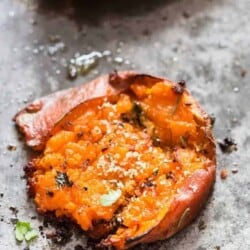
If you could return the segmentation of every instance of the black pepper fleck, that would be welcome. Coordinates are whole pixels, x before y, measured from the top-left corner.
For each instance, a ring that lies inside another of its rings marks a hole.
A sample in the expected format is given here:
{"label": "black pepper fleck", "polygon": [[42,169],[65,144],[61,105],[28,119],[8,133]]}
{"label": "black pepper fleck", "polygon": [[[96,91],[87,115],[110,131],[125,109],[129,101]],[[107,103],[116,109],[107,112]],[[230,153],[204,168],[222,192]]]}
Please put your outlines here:
{"label": "black pepper fleck", "polygon": [[61,188],[67,186],[67,187],[71,187],[73,184],[73,182],[69,180],[67,173],[62,172],[58,171],[57,170],[57,174],[55,178],[56,180],[57,185]]}
{"label": "black pepper fleck", "polygon": [[46,194],[47,196],[52,197],[54,196],[54,192],[49,190],[46,192]]}
{"label": "black pepper fleck", "polygon": [[83,132],[81,131],[77,133],[77,137],[78,139],[82,137],[83,136]]}
{"label": "black pepper fleck", "polygon": [[173,172],[171,171],[166,174],[166,179],[171,179],[176,182],[176,179]]}
{"label": "black pepper fleck", "polygon": [[90,159],[87,159],[82,163],[81,168],[85,168],[89,165],[90,161]]}
{"label": "black pepper fleck", "polygon": [[156,184],[151,180],[147,180],[141,184],[141,188],[152,187],[156,186]]}

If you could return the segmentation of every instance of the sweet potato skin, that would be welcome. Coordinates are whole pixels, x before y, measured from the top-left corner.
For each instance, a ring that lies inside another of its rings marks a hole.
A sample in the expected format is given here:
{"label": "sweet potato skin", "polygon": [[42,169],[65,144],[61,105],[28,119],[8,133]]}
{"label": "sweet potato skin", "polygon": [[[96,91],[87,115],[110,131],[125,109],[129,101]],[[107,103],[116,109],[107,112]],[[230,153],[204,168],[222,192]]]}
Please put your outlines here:
{"label": "sweet potato skin", "polygon": [[43,149],[47,138],[54,125],[65,116],[64,115],[79,104],[89,99],[109,95],[115,95],[127,88],[133,78],[136,74],[132,72],[126,71],[118,74],[116,72],[102,76],[86,84],[81,85],[81,86],[60,91],[38,99],[27,105],[24,109],[17,113],[14,119],[15,122],[20,131],[24,134],[26,143],[29,147],[39,151]]}
{"label": "sweet potato skin", "polygon": [[[24,133],[27,145],[37,150],[42,150],[47,139],[51,133],[55,125],[71,110],[79,104],[93,98],[109,95],[115,95],[127,89],[133,82],[138,80],[153,83],[159,81],[165,81],[164,79],[147,75],[138,74],[133,72],[121,72],[103,76],[83,86],[61,91],[38,100],[30,104],[16,115],[14,119],[20,130]],[[110,237],[102,242],[102,246],[114,246],[118,249],[128,249],[140,243],[147,243],[159,240],[167,239],[189,224],[197,215],[204,204],[212,188],[215,178],[216,161],[215,154],[215,145],[213,136],[211,130],[211,123],[209,117],[196,101],[190,95],[190,102],[192,102],[190,108],[197,121],[201,126],[205,136],[209,144],[209,152],[211,163],[203,169],[196,170],[185,182],[179,193],[174,198],[167,213],[164,217],[155,227],[151,228],[143,234],[134,238],[126,239],[126,242],[114,242]]]}

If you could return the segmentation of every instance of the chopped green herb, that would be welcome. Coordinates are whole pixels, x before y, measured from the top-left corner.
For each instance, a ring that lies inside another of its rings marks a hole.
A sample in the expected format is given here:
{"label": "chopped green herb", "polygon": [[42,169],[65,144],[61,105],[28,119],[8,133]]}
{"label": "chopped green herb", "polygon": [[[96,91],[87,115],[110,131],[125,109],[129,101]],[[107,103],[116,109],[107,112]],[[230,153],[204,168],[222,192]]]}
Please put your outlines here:
{"label": "chopped green herb", "polygon": [[65,186],[71,187],[73,185],[72,181],[70,181],[66,173],[61,172],[57,171],[57,174],[55,178],[56,180],[57,185],[61,188]]}
{"label": "chopped green herb", "polygon": [[109,194],[105,194],[101,196],[100,201],[101,205],[105,207],[111,206],[113,204],[119,199],[122,193],[121,190],[117,189],[119,190],[111,190],[107,193]]}
{"label": "chopped green herb", "polygon": [[38,235],[31,227],[30,223],[28,222],[19,221],[16,223],[15,230],[15,234],[16,240],[20,241],[21,242],[25,239],[27,241],[28,241],[32,240],[38,236]]}
{"label": "chopped green herb", "polygon": [[32,231],[28,231],[25,235],[25,239],[26,241],[30,241],[34,239],[38,236],[37,232],[34,230],[30,230]]}

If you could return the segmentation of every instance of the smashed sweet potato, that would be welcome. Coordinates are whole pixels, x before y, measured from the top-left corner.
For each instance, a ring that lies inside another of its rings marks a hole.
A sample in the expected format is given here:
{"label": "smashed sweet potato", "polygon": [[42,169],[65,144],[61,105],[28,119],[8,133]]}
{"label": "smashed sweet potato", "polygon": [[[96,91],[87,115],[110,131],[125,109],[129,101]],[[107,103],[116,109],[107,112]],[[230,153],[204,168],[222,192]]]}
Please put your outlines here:
{"label": "smashed sweet potato", "polygon": [[[29,111],[31,104],[15,118],[18,125],[25,134],[28,145],[43,150],[41,156],[33,160],[27,169],[28,183],[33,194],[38,211],[42,213],[53,211],[57,217],[66,216],[70,218],[92,237],[100,240],[100,246],[127,249],[137,244],[166,239],[183,228],[193,220],[206,200],[215,178],[215,145],[211,130],[211,120],[188,92],[184,82],[174,83],[168,80],[147,75],[142,75],[129,72],[124,72],[102,77],[84,86],[64,91],[42,99],[35,103],[42,103],[38,110]],[[22,119],[28,115],[30,120]]]}

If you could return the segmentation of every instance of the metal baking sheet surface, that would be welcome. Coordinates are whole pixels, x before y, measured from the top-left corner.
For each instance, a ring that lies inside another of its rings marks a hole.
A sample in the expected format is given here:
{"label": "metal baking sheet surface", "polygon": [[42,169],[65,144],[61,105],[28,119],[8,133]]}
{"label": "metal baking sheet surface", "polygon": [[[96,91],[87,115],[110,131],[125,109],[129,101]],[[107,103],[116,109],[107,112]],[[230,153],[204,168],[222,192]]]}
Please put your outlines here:
{"label": "metal baking sheet surface", "polygon": [[[29,101],[57,90],[81,84],[101,74],[117,70],[131,69],[163,76],[173,80],[185,80],[193,95],[199,100],[209,113],[216,117],[214,131],[217,140],[231,137],[237,142],[238,151],[224,155],[218,147],[217,151],[218,163],[216,184],[210,198],[198,218],[188,227],[170,239],[152,244],[137,247],[134,249],[203,250],[250,250],[250,169],[249,165],[250,155],[250,34],[250,0],[223,0],[135,1],[94,1],[74,0],[70,1],[22,0],[0,0],[0,7],[0,166],[0,249],[7,250],[25,249],[26,243],[18,244],[14,236],[14,227],[15,219],[29,221],[38,232],[44,218],[38,217],[32,201],[27,198],[25,181],[23,177],[23,167],[33,153],[25,147],[12,121],[12,117]],[[104,54],[103,58],[99,58],[85,73],[72,81],[67,78],[66,67],[69,61],[76,53],[88,54],[94,51]],[[78,238],[76,234],[69,243],[62,247],[52,243],[39,233],[39,237],[29,244],[31,250],[52,249],[73,249],[79,243],[85,249],[92,249],[84,235]],[[227,179],[221,179],[220,172],[225,168],[228,172]]]}

